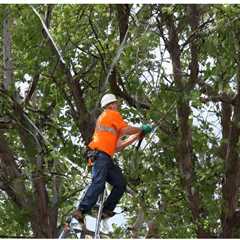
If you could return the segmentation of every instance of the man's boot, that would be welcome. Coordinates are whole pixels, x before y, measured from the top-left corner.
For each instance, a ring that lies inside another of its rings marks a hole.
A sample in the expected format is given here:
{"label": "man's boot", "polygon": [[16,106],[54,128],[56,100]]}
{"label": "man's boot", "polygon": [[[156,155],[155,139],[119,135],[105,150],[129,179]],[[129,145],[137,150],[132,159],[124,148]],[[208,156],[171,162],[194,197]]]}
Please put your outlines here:
{"label": "man's boot", "polygon": [[110,210],[104,209],[102,213],[102,219],[105,219],[113,217],[116,213]]}
{"label": "man's boot", "polygon": [[73,217],[78,220],[78,221],[80,224],[84,224],[84,215],[81,210],[75,210],[72,215],[72,217]]}

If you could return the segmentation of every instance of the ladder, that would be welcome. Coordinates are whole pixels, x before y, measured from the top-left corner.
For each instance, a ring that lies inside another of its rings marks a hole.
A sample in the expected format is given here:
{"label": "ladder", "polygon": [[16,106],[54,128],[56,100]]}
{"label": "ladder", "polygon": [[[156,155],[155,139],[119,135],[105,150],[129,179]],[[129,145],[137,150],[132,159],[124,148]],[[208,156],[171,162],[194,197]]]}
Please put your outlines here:
{"label": "ladder", "polygon": [[99,205],[98,214],[96,219],[95,232],[94,239],[100,239],[100,226],[102,215],[104,201],[106,197],[106,188],[105,188],[103,193],[99,196]]}
{"label": "ladder", "polygon": [[[79,224],[79,223],[75,218],[71,217],[69,225],[69,229],[67,231],[65,230],[62,231],[58,238],[59,239],[68,238],[71,234],[74,238],[81,239],[85,238],[85,234],[86,228],[85,224]],[[106,188],[105,188],[103,193],[99,195],[98,202],[99,208],[98,206],[98,211],[96,219],[94,237],[94,239],[100,239],[100,230],[102,214],[104,202],[107,195],[107,191]]]}
{"label": "ladder", "polygon": [[79,223],[75,218],[71,218],[71,220],[69,224],[69,229],[67,231],[63,229],[63,230],[59,236],[58,239],[70,238],[68,237],[71,236],[75,238],[76,239],[81,239],[85,238],[85,228],[84,224],[79,224]]}

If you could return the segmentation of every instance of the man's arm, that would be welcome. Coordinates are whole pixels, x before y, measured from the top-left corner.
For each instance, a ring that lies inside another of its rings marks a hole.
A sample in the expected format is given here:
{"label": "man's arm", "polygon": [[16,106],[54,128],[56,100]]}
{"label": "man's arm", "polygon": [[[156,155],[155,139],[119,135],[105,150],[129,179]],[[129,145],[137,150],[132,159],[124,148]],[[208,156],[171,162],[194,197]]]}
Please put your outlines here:
{"label": "man's arm", "polygon": [[135,134],[133,134],[125,140],[123,140],[119,139],[117,143],[116,152],[119,152],[128,146],[135,141],[140,138],[141,132]]}
{"label": "man's arm", "polygon": [[128,135],[139,134],[142,132],[142,129],[138,127],[134,127],[129,125],[126,127],[121,129],[120,132],[120,136]]}

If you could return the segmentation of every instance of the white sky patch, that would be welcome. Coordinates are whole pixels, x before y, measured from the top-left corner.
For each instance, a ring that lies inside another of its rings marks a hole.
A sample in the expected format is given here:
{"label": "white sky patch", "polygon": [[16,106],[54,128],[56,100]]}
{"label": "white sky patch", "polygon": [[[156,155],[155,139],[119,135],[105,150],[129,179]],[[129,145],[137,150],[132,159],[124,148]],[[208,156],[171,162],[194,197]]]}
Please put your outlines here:
{"label": "white sky patch", "polygon": [[23,78],[25,78],[21,81],[19,81],[15,82],[15,86],[17,90],[18,90],[21,97],[24,98],[25,98],[30,85],[31,80],[32,82],[32,78],[29,74],[25,73]]}
{"label": "white sky patch", "polygon": [[[117,213],[120,213],[106,220],[101,221],[100,230],[107,234],[108,233],[113,231],[113,224],[119,227],[127,224],[127,221],[125,216],[122,212],[121,214],[122,209],[120,207],[116,207],[114,211]],[[86,216],[86,225],[89,230],[94,231],[95,231],[96,218],[90,216]]]}
{"label": "white sky patch", "polygon": [[206,105],[200,110],[197,109],[193,107],[191,108],[193,113],[193,125],[199,127],[200,125],[200,119],[210,124],[210,125],[213,130],[214,134],[216,138],[220,138],[222,136],[221,125],[219,121],[219,119],[216,115],[214,111],[217,111],[214,109],[216,105],[210,102]]}

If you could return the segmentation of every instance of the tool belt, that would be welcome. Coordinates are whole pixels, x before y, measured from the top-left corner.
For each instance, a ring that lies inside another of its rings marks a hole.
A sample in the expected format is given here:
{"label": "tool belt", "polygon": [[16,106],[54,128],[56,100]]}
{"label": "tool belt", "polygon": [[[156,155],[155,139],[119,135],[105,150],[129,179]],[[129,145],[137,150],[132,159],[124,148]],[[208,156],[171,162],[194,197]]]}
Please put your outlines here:
{"label": "tool belt", "polygon": [[98,151],[97,150],[93,150],[89,149],[87,151],[87,163],[88,167],[92,167],[94,162],[96,159],[96,155]]}
{"label": "tool belt", "polygon": [[96,150],[88,149],[86,154],[87,158],[87,161],[88,167],[92,167],[94,162],[95,161],[97,157],[97,153],[101,153],[105,155],[110,158],[112,157],[108,154],[102,151],[98,150]]}

